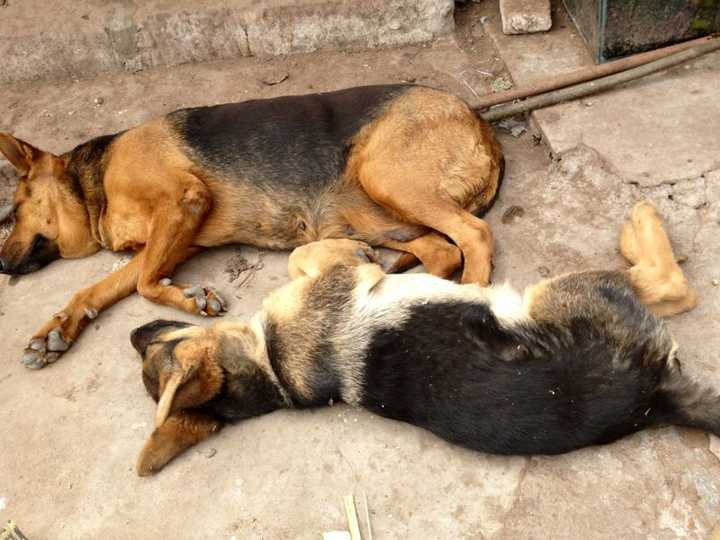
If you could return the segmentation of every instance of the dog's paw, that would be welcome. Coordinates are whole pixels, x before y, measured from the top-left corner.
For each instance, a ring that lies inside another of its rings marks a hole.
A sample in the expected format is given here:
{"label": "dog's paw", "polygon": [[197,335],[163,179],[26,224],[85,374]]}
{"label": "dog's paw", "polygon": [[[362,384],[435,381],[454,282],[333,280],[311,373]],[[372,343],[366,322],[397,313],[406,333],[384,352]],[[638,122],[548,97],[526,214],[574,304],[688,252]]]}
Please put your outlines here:
{"label": "dog's paw", "polygon": [[195,286],[183,289],[183,295],[187,298],[193,298],[201,316],[222,316],[227,310],[227,305],[223,298],[214,289]]}
{"label": "dog's paw", "polygon": [[60,357],[60,355],[69,349],[70,343],[65,340],[60,332],[59,327],[48,333],[46,337],[36,337],[32,339],[25,350],[20,362],[29,369],[39,369],[44,367],[48,364],[53,363]]}
{"label": "dog's paw", "polygon": [[44,367],[48,364],[54,363],[60,356],[68,350],[84,325],[98,316],[98,310],[86,306],[68,308],[58,313],[37,333],[33,337],[24,351],[20,362],[29,369],[39,369]]}

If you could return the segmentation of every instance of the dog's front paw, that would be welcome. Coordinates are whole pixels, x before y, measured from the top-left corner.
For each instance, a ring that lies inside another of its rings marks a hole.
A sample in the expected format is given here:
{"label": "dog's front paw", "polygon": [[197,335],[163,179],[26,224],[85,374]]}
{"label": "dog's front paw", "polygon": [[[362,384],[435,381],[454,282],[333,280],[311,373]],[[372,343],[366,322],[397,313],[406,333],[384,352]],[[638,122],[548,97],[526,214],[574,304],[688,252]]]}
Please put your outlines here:
{"label": "dog's front paw", "polygon": [[54,363],[60,356],[63,353],[69,349],[71,342],[63,337],[62,333],[59,327],[51,331],[45,336],[34,337],[29,343],[25,350],[20,362],[30,369],[39,369],[50,363]]}
{"label": "dog's front paw", "polygon": [[201,316],[222,316],[227,310],[227,305],[223,298],[214,289],[194,286],[183,289],[183,294],[186,298],[190,298],[194,299],[195,304]]}
{"label": "dog's front paw", "polygon": [[68,350],[79,333],[84,323],[97,317],[99,312],[95,309],[86,307],[79,309],[67,309],[57,314],[37,333],[31,339],[22,356],[21,363],[29,369],[39,369],[44,367],[48,364],[54,363],[62,354]]}

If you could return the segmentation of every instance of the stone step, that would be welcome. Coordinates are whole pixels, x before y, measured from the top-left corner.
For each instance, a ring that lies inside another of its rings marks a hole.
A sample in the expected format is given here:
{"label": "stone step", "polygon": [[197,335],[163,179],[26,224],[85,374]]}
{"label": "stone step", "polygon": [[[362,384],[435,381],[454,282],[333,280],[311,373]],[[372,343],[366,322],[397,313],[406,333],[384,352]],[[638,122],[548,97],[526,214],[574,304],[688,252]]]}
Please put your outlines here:
{"label": "stone step", "polygon": [[133,72],[156,66],[166,66],[243,56],[280,55],[326,49],[352,50],[426,42],[453,30],[454,0],[208,0],[201,2],[190,0],[131,0],[83,2],[59,0],[50,4],[44,0],[5,0],[0,7],[0,84],[41,79],[87,78],[106,72]]}

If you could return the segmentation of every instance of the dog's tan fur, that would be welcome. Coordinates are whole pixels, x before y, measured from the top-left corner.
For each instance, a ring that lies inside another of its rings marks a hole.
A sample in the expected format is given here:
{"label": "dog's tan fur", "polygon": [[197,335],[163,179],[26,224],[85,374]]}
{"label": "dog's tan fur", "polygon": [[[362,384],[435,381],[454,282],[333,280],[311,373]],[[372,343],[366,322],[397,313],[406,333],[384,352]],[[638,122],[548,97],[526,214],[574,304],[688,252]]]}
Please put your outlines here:
{"label": "dog's tan fur", "polygon": [[[431,273],[447,278],[466,260],[462,281],[489,284],[494,241],[488,225],[471,213],[490,204],[497,191],[503,168],[501,150],[489,129],[464,102],[453,96],[430,88],[409,87],[389,101],[378,116],[361,128],[352,139],[344,172],[315,200],[299,200],[292,192],[261,190],[253,178],[228,180],[220,173],[201,167],[179,138],[176,123],[170,116],[154,120],[121,134],[108,145],[101,160],[102,178],[90,169],[92,146],[57,157],[6,134],[0,134],[0,150],[16,167],[21,177],[15,201],[18,208],[15,228],[0,252],[6,263],[19,259],[38,233],[57,243],[61,257],[84,257],[102,248],[114,251],[132,249],[138,253],[128,266],[73,296],[70,303],[32,337],[25,359],[30,367],[40,367],[63,352],[45,356],[50,332],[56,332],[64,344],[71,344],[93,316],[136,290],[148,300],[195,314],[214,316],[222,312],[222,300],[209,288],[200,289],[201,299],[186,296],[188,285],[160,281],[172,276],[176,266],[203,248],[230,243],[243,243],[279,249],[293,248],[317,240],[347,237],[408,252],[419,259]],[[72,171],[87,199],[84,205],[73,194]]]}

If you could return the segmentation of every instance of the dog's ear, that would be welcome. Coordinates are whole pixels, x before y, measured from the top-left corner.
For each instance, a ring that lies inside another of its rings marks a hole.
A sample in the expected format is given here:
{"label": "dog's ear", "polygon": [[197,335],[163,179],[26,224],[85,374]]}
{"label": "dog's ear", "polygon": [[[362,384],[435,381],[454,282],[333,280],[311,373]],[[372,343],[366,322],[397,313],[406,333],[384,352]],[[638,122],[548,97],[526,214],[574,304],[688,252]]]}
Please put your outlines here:
{"label": "dog's ear", "polygon": [[193,378],[197,376],[198,369],[204,358],[198,356],[191,358],[182,363],[174,361],[166,372],[160,374],[161,380],[161,387],[155,419],[156,428],[162,426],[171,412],[175,398],[181,386],[190,382]]}
{"label": "dog's ear", "polygon": [[159,397],[155,420],[156,427],[162,426],[172,411],[196,406],[208,401],[219,391],[222,384],[222,370],[217,364],[214,358],[216,350],[213,340],[200,338],[183,340],[174,349],[172,362],[166,363],[166,367],[159,373],[160,379]]}
{"label": "dog's ear", "polygon": [[24,175],[28,173],[33,162],[41,156],[43,152],[30,144],[18,139],[7,133],[0,133],[0,151],[16,169],[20,175]]}

